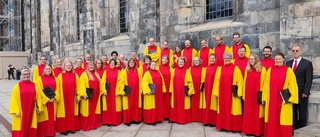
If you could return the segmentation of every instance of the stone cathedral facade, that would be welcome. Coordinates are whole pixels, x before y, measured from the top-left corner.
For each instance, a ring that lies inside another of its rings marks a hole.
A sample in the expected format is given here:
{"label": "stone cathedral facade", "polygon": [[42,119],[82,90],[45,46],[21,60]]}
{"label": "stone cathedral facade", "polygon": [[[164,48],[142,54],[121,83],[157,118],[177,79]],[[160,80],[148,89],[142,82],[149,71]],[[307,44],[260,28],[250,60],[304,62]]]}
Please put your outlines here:
{"label": "stone cathedral facade", "polygon": [[315,68],[315,72],[320,72],[320,0],[24,0],[24,37],[25,49],[29,54],[29,65],[34,65],[38,63],[39,56],[43,54],[48,56],[52,64],[52,59],[68,57],[74,62],[76,58],[83,57],[85,53],[90,53],[94,59],[100,58],[104,54],[110,56],[111,51],[115,50],[129,57],[131,50],[136,50],[141,58],[144,49],[148,44],[148,39],[153,36],[156,40],[159,46],[163,40],[168,40],[172,49],[177,45],[184,47],[184,39],[191,39],[193,48],[200,49],[200,39],[206,39],[209,43],[209,47],[213,48],[215,45],[215,36],[220,35],[224,38],[224,43],[230,46],[233,45],[232,33],[236,32],[241,33],[241,40],[249,45],[252,51],[260,54],[263,47],[268,45],[274,48],[274,53],[278,51],[284,52],[288,60],[291,56],[291,52],[290,47],[295,43],[301,43],[304,51],[303,57],[312,61]]}

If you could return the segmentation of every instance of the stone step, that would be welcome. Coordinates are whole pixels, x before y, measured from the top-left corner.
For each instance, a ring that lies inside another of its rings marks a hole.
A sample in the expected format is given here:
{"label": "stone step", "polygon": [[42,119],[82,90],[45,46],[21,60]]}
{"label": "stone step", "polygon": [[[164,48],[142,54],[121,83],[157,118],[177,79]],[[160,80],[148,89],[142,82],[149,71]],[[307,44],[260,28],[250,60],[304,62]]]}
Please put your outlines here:
{"label": "stone step", "polygon": [[320,124],[320,91],[311,91],[311,95],[309,97],[309,124],[311,124],[315,123]]}
{"label": "stone step", "polygon": [[294,131],[294,137],[320,137],[320,124],[313,124],[309,125],[305,127],[298,129]]}
{"label": "stone step", "polygon": [[311,89],[311,91],[320,91],[320,76],[318,75],[314,75],[313,78],[314,76],[313,83]]}

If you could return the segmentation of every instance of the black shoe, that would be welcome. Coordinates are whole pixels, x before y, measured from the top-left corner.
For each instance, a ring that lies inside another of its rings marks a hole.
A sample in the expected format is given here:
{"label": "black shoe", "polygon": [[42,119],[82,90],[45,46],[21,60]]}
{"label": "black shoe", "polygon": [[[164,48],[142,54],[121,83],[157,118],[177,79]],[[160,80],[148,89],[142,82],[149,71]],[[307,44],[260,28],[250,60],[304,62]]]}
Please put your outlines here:
{"label": "black shoe", "polygon": [[131,123],[127,123],[129,124],[124,124],[127,125],[128,127],[131,126]]}
{"label": "black shoe", "polygon": [[105,124],[109,127],[111,127],[113,125],[111,124]]}
{"label": "black shoe", "polygon": [[137,125],[141,123],[141,122],[134,121],[130,123],[136,124],[137,124]]}
{"label": "black shoe", "polygon": [[68,135],[68,131],[64,132],[62,132],[60,133],[66,136]]}
{"label": "black shoe", "polygon": [[69,130],[68,133],[74,134],[76,132]]}
{"label": "black shoe", "polygon": [[156,126],[157,123],[154,123],[151,125]]}

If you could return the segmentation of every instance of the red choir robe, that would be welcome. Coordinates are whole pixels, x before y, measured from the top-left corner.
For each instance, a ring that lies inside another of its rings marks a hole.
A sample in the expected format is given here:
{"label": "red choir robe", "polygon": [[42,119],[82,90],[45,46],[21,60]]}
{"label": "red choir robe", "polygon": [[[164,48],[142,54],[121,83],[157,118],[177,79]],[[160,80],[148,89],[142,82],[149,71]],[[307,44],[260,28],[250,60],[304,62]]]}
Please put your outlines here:
{"label": "red choir robe", "polygon": [[[298,104],[298,88],[295,75],[292,69],[284,65],[280,66],[274,66],[268,69],[264,86],[262,98],[265,103],[265,114],[264,137],[291,137],[292,135],[293,114],[292,105],[294,104]],[[284,104],[280,95],[280,90],[284,89],[288,89],[290,93],[289,103]]]}
{"label": "red choir robe", "polygon": [[101,68],[102,69],[96,68],[96,72],[99,74],[100,78],[101,78],[105,70]]}
{"label": "red choir robe", "polygon": [[106,70],[110,68],[109,64],[107,62],[105,65],[104,63],[103,69]]}
{"label": "red choir robe", "polygon": [[118,94],[117,92],[118,95],[123,95],[122,98],[123,118],[123,122],[124,124],[128,124],[132,122],[141,122],[142,120],[142,116],[141,90],[141,86],[142,72],[135,68],[131,68],[127,71],[128,70],[123,70],[121,76],[121,83],[122,87],[119,89],[124,89],[125,84],[126,85],[131,87],[131,90],[129,96],[124,96],[125,93],[124,90],[117,90]]}
{"label": "red choir robe", "polygon": [[239,70],[240,69],[242,76],[244,76],[244,73],[246,68],[248,64],[248,59],[249,58],[245,57],[242,58],[239,57],[234,60],[234,65],[238,66]]}
{"label": "red choir robe", "polygon": [[178,67],[178,66],[177,62],[179,57],[181,57],[181,52],[176,52],[174,56],[174,68]]}
{"label": "red choir robe", "polygon": [[146,47],[144,51],[144,56],[149,55],[151,57],[152,61],[155,61],[158,67],[160,63],[160,59],[159,61],[161,51],[160,47],[155,45],[150,45]]}
{"label": "red choir robe", "polygon": [[204,109],[203,100],[203,96],[204,98],[203,92],[200,91],[202,85],[204,81],[203,79],[205,76],[205,68],[201,66],[193,66],[190,68],[190,72],[192,77],[194,90],[194,94],[191,97],[191,117],[193,122],[202,122],[203,111]]}
{"label": "red choir robe", "polygon": [[[154,124],[157,122],[162,122],[164,118],[163,111],[163,93],[167,91],[166,90],[165,84],[163,78],[161,74],[158,70],[154,70],[150,69],[144,75],[142,79],[142,89],[144,97],[143,104],[143,111],[144,123],[149,124]],[[154,84],[156,85],[155,94],[149,94],[151,93],[151,89],[149,88],[149,84]]]}
{"label": "red choir robe", "polygon": [[[218,130],[223,129],[233,131],[241,131],[242,129],[242,112],[241,99],[243,88],[243,78],[240,69],[236,66],[232,64],[228,64],[217,68],[215,79],[214,89],[213,93],[217,96],[218,100],[218,111],[216,129]],[[238,97],[234,97],[232,94],[232,85],[237,85],[238,87]]]}
{"label": "red choir robe", "polygon": [[224,65],[223,55],[225,52],[229,52],[229,47],[224,44],[220,44],[218,45],[213,49],[213,53],[216,55],[216,59],[215,64],[218,64],[216,65],[220,66]]}
{"label": "red choir robe", "polygon": [[105,76],[102,76],[102,80],[106,81],[101,83],[109,82],[109,88],[107,91],[104,87],[103,89],[107,94],[106,96],[102,97],[103,110],[102,113],[102,124],[106,124],[116,126],[120,124],[122,120],[122,107],[121,96],[118,94],[116,94],[120,92],[117,90],[124,90],[122,89],[121,88],[121,80],[120,82],[121,74],[121,70],[120,70],[116,68],[111,68],[107,70]]}
{"label": "red choir robe", "polygon": [[125,68],[126,66],[126,64],[122,61],[121,60],[120,66],[121,68]]}
{"label": "red choir robe", "polygon": [[263,86],[265,78],[266,70],[263,66],[261,72],[257,72],[256,69],[252,68],[251,72],[247,71],[248,70],[245,71],[244,80],[244,85],[243,89],[244,92],[243,97],[244,103],[243,118],[242,133],[247,134],[252,134],[256,136],[260,136],[263,135],[264,129],[264,105],[259,105],[257,101],[258,100],[257,96],[258,92],[263,90]]}
{"label": "red choir robe", "polygon": [[75,72],[79,77],[79,79],[81,75],[85,70],[84,69],[80,67],[76,67],[74,70]]}
{"label": "red choir robe", "polygon": [[[190,73],[190,70],[186,68],[186,66],[182,67],[179,67],[174,69],[172,74],[171,77],[170,89],[171,95],[171,112],[170,121],[176,122],[180,124],[185,124],[191,122],[191,106],[190,95],[194,95],[194,88],[192,83],[192,77]],[[187,97],[184,90],[186,85],[189,89]]]}
{"label": "red choir robe", "polygon": [[[28,80],[29,81],[22,81],[15,85],[12,91],[10,103],[9,114],[13,115],[12,116],[12,137],[36,137],[37,135],[37,114],[35,106],[36,103],[39,108],[38,109],[41,113],[42,109],[41,97],[40,92],[36,91],[36,87],[34,83]],[[17,113],[21,114],[19,115],[21,116],[16,116]]]}
{"label": "red choir robe", "polygon": [[262,65],[266,68],[267,71],[270,67],[275,66],[275,60],[274,59],[270,57],[271,58],[264,58],[260,60]]}
{"label": "red choir robe", "polygon": [[192,66],[192,62],[194,57],[198,56],[198,54],[196,50],[190,46],[191,47],[186,47],[186,48],[182,50],[181,56],[184,56],[186,58],[186,62],[185,67],[188,68]]}
{"label": "red choir robe", "polygon": [[[81,98],[80,103],[80,118],[81,128],[83,131],[87,131],[93,129],[95,129],[101,126],[101,115],[100,98],[101,94],[104,94],[104,92],[100,90],[104,88],[104,86],[101,81],[101,84],[100,82],[100,78],[95,75],[95,72],[91,71],[87,72],[85,72],[81,75],[80,79],[79,88],[79,97]],[[84,99],[85,95],[87,97],[86,88],[93,88],[92,98],[90,99]],[[88,74],[86,73],[91,73],[91,74],[94,78],[94,80],[90,80]]]}
{"label": "red choir robe", "polygon": [[162,60],[163,56],[168,56],[169,60],[168,59],[169,66],[171,66],[172,67],[174,63],[173,56],[173,51],[169,48],[164,48],[161,50],[160,59],[159,57],[160,61],[160,64],[162,64]]}
{"label": "red choir robe", "polygon": [[[48,136],[55,136],[55,129],[56,113],[57,103],[59,102],[60,98],[60,92],[58,80],[55,76],[48,75],[44,75],[38,78],[37,77],[36,86],[36,90],[40,93],[41,97],[42,106],[43,110],[44,111],[37,115],[38,122],[37,127],[38,127],[37,136],[41,137]],[[44,94],[43,89],[49,86],[50,86],[55,93],[55,101],[50,103],[51,102],[47,102],[51,99]]]}
{"label": "red choir robe", "polygon": [[69,71],[64,72],[66,73],[61,73],[58,77],[59,84],[60,88],[60,100],[57,105],[56,131],[59,132],[63,132],[70,131],[75,132],[76,130],[80,130],[79,108],[79,103],[80,97],[78,96],[79,94],[77,86],[79,86],[79,77],[75,72]]}
{"label": "red choir robe", "polygon": [[150,70],[148,68],[148,64],[144,64],[142,65],[138,68],[140,72],[141,70],[142,73],[142,77],[144,75],[147,70]]}
{"label": "red choir robe", "polygon": [[56,67],[53,69],[53,73],[55,77],[59,77],[57,76],[62,73],[63,69],[60,67]]}
{"label": "red choir robe", "polygon": [[166,88],[166,92],[164,93],[163,94],[163,111],[164,117],[165,119],[169,119],[171,114],[170,115],[171,107],[170,108],[171,93],[169,92],[171,76],[172,69],[170,65],[169,67],[169,63],[165,64],[161,64],[158,69],[161,73],[163,77]]}
{"label": "red choir robe", "polygon": [[36,82],[36,79],[42,75],[44,70],[44,64],[40,64],[34,68],[33,77],[33,82]]}
{"label": "red choir robe", "polygon": [[140,60],[136,58],[134,60],[136,64],[136,68],[139,68],[142,64]]}
{"label": "red choir robe", "polygon": [[81,67],[85,70],[87,69],[88,63],[89,62],[84,62]]}
{"label": "red choir robe", "polygon": [[214,80],[218,66],[217,64],[209,64],[211,65],[207,67],[205,71],[206,71],[204,83],[204,105],[203,119],[202,122],[204,125],[208,125],[208,124],[212,125],[216,125],[217,117],[217,108],[218,106],[217,97],[213,94]]}
{"label": "red choir robe", "polygon": [[232,59],[236,59],[239,58],[238,51],[238,49],[240,46],[244,46],[246,49],[245,57],[249,58],[250,54],[250,48],[247,44],[240,42],[238,44],[234,44],[230,49],[230,53],[232,54]]}
{"label": "red choir robe", "polygon": [[202,65],[203,67],[207,67],[209,64],[209,55],[213,53],[213,50],[211,48],[207,47],[202,47],[204,48],[200,49],[198,54],[200,58],[202,61]]}

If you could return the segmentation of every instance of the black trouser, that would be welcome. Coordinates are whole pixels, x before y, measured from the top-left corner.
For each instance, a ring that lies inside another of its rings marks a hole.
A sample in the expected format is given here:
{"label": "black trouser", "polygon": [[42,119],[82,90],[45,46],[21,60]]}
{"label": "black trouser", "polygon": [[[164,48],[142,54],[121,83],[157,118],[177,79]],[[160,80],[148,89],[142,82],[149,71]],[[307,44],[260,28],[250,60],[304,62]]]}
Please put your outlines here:
{"label": "black trouser", "polygon": [[15,79],[13,73],[8,72],[8,78],[10,81],[10,75],[12,75],[13,79]]}
{"label": "black trouser", "polygon": [[308,101],[309,97],[305,98],[302,99],[302,95],[299,95],[299,104],[293,104],[293,125],[295,129],[301,128],[306,126],[308,122]]}

